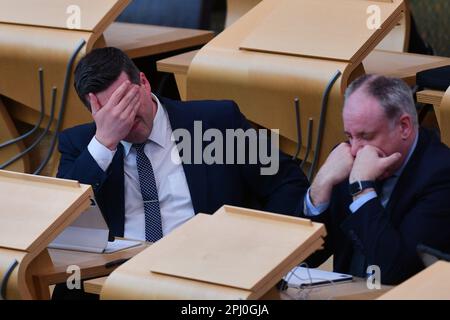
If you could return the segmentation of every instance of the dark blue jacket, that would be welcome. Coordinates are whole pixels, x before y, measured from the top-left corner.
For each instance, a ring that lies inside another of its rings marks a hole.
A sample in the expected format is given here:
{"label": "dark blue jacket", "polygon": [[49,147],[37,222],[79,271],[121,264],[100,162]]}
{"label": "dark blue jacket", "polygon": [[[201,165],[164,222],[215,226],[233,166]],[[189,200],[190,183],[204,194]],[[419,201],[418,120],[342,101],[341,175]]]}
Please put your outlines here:
{"label": "dark blue jacket", "polygon": [[378,198],[370,200],[354,213],[350,212],[349,205],[353,201],[348,191],[348,180],[334,187],[330,208],[315,220],[325,223],[328,234],[326,241],[325,250],[318,252],[310,258],[309,263],[315,266],[326,260],[330,255],[334,253],[334,270],[338,272],[349,273],[351,260],[354,247],[359,247],[365,255],[368,265],[379,265],[381,273],[381,282],[388,284],[398,284],[425,268],[417,253],[417,245],[421,243],[446,252],[450,252],[450,149],[441,143],[435,134],[425,129],[420,129],[416,148],[398,180],[385,209]]}
{"label": "dark blue jacket", "polygon": [[[260,175],[261,164],[183,164],[185,174],[190,192],[195,213],[213,213],[224,204],[247,207],[291,215],[299,215],[303,205],[303,198],[309,183],[297,164],[285,155],[280,153],[280,161],[278,174],[271,176]],[[98,203],[107,221],[112,236],[124,236],[124,187],[123,150],[120,144],[111,164],[106,173],[99,167],[88,151],[87,147],[96,131],[95,123],[91,123],[64,130],[59,137],[59,150],[61,154],[61,159],[57,176],[62,178],[78,180],[82,183],[92,185]],[[250,124],[240,112],[236,104],[231,101],[204,101],[182,102],[159,98],[167,111],[172,130],[183,128],[188,130],[193,138],[194,128],[194,121],[202,121],[203,132],[211,127],[222,131],[224,138],[226,129],[250,129]],[[204,143],[203,147],[209,143]]]}

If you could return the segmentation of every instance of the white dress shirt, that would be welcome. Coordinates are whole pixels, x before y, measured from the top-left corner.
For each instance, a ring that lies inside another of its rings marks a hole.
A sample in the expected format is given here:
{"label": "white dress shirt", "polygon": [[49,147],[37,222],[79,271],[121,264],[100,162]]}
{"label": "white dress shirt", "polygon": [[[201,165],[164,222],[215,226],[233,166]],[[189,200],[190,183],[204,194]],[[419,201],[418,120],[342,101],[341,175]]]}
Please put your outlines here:
{"label": "white dress shirt", "polygon": [[[157,104],[157,111],[153,123],[153,127],[144,150],[152,165],[156,182],[161,212],[163,235],[165,235],[194,216],[194,210],[185,174],[180,159],[172,159],[171,151],[176,147],[175,142],[171,140],[172,132],[167,113],[157,98],[152,94],[153,99]],[[136,151],[129,142],[121,141],[124,149],[125,226],[124,237],[132,239],[145,240],[145,216],[136,163]],[[88,146],[89,152],[102,170],[106,171],[113,159],[115,152],[102,145],[94,136]],[[178,153],[174,151],[174,155],[179,157]]]}

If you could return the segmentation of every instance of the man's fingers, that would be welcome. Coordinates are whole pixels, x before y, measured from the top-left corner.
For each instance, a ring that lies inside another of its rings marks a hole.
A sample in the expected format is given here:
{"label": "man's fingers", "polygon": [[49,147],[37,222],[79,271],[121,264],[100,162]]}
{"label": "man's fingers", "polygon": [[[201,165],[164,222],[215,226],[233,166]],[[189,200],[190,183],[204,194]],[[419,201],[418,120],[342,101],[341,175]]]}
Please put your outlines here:
{"label": "man's fingers", "polygon": [[387,157],[381,158],[382,163],[384,168],[388,168],[392,166],[398,161],[400,160],[401,156],[402,155],[398,152],[397,152]]}
{"label": "man's fingers", "polygon": [[129,92],[128,90],[130,85],[130,81],[128,80],[124,82],[113,92],[108,102],[108,105],[112,106],[116,106],[122,99],[127,92]]}
{"label": "man's fingers", "polygon": [[130,90],[126,93],[118,104],[122,110],[126,110],[124,109],[128,106],[138,93],[138,87],[134,85],[132,86]]}
{"label": "man's fingers", "polygon": [[[131,100],[124,108],[122,112],[122,116],[123,116],[126,118],[130,117],[132,113],[138,109],[139,108],[140,96],[139,94],[136,94]],[[134,118],[134,115],[133,116]]]}

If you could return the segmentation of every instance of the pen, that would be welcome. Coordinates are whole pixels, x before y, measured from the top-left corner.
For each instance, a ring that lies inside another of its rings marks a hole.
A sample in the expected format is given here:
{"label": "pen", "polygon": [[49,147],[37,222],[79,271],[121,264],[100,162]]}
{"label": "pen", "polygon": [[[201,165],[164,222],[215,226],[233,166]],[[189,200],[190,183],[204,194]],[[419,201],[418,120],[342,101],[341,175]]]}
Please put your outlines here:
{"label": "pen", "polygon": [[119,259],[105,263],[105,268],[110,268],[118,266],[129,260],[129,258],[121,258],[123,259]]}

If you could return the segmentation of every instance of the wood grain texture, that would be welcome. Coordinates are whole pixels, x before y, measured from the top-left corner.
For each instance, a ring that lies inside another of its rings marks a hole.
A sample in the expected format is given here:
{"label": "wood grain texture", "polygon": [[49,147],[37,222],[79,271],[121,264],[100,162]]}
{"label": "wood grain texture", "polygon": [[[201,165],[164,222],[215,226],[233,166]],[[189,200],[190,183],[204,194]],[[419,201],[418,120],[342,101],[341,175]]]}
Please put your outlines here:
{"label": "wood grain texture", "polygon": [[47,245],[80,215],[84,211],[89,207],[93,192],[91,186],[78,184],[79,182],[6,171],[0,170],[0,200],[2,204],[0,231],[0,273],[3,273],[11,262],[16,259],[19,263],[8,284],[8,296],[24,299],[35,299],[48,296],[48,289],[33,278],[33,275],[50,266],[50,261],[46,249]]}
{"label": "wood grain texture", "polygon": [[412,277],[378,298],[378,300],[450,300],[450,262],[438,261],[437,262]]}
{"label": "wood grain texture", "polygon": [[156,54],[197,46],[207,43],[214,36],[213,31],[179,28],[161,26],[115,22],[110,25],[104,34],[107,45],[116,47],[121,49],[131,58],[143,57]]}
{"label": "wood grain texture", "polygon": [[[361,62],[395,25],[400,20],[403,7],[403,1],[379,2],[352,0],[338,1],[300,1],[286,0],[282,1],[266,0],[260,3],[208,43],[196,54],[188,70],[187,85],[187,99],[231,99],[236,101],[244,115],[251,121],[263,127],[271,129],[279,129],[282,137],[294,144],[298,141],[295,117],[294,100],[297,96],[300,100],[302,136],[300,158],[304,156],[307,139],[308,119],[314,118],[311,156],[318,153],[318,168],[325,160],[332,148],[344,138],[341,116],[343,101],[343,93],[351,80],[362,73]],[[327,85],[337,71],[343,73],[330,91],[325,119],[325,128],[320,150],[315,150],[317,139],[323,93]],[[367,4],[377,3],[383,8],[382,21],[383,29],[368,31],[365,23]],[[336,12],[344,13],[345,20],[353,20],[361,22],[364,15],[364,24],[355,36],[354,22],[343,22],[342,28],[331,21],[339,22]],[[338,32],[343,32],[337,39],[330,36]],[[312,10],[320,6],[324,10]],[[310,31],[320,29],[321,33]],[[305,18],[300,20],[299,14]],[[363,12],[356,11],[363,8]],[[328,28],[331,33],[327,35]]]}
{"label": "wood grain texture", "polygon": [[102,299],[256,299],[261,297],[268,291],[291,269],[323,245],[323,238],[326,234],[324,226],[307,220],[240,208],[224,206],[213,215],[198,214],[192,219],[114,271],[105,282],[101,295]]}

